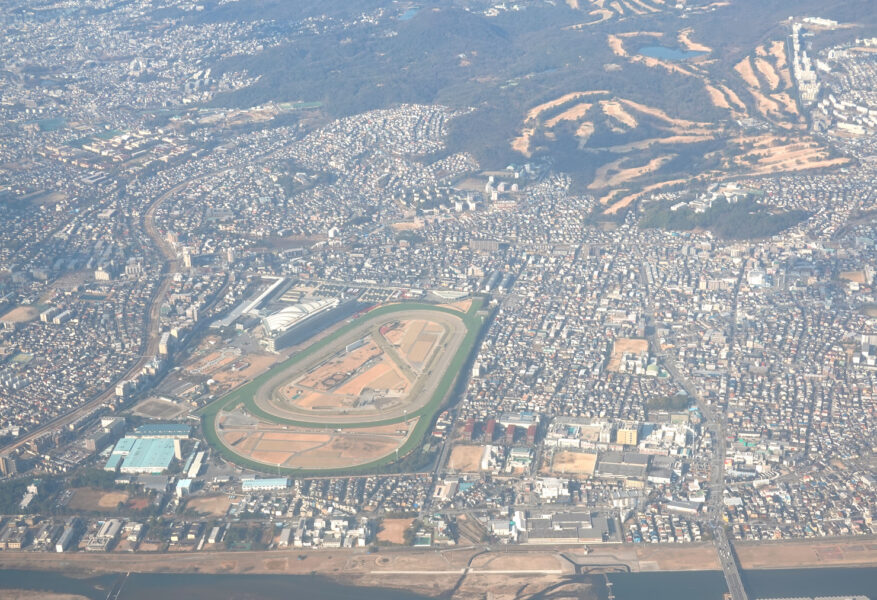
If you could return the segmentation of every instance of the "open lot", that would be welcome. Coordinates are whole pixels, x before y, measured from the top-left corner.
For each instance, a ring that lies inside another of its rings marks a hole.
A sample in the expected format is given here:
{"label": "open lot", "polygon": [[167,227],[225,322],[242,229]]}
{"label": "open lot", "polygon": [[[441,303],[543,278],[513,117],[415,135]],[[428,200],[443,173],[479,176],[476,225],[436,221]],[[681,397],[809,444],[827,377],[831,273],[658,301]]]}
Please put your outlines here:
{"label": "open lot", "polygon": [[734,544],[743,568],[752,569],[770,569],[793,568],[805,566],[873,566],[877,561],[877,543],[873,540],[859,540],[852,539],[838,541],[782,542],[763,544]]}
{"label": "open lot", "polygon": [[15,323],[21,323],[35,320],[39,316],[39,312],[34,306],[19,306],[7,312],[0,318],[0,322]]}
{"label": "open lot", "polygon": [[225,366],[235,361],[240,355],[240,351],[236,348],[225,348],[210,352],[200,357],[195,361],[187,366],[186,370],[194,374],[210,375],[221,369]]}
{"label": "open lot", "polygon": [[342,351],[298,377],[294,377],[274,390],[271,401],[274,405],[286,410],[307,412],[311,411],[326,414],[336,414],[352,411],[366,412],[384,408],[394,401],[403,402],[413,382],[402,371],[402,367],[378,346],[371,335],[358,342],[363,345],[349,351]]}
{"label": "open lot", "polygon": [[597,457],[597,453],[586,453],[563,450],[555,453],[551,466],[551,472],[556,475],[583,475],[592,476],[595,468]]}
{"label": "open lot", "polygon": [[77,488],[67,506],[72,510],[91,511],[98,509],[112,509],[117,507],[119,503],[125,503],[129,498],[129,493],[122,491],[107,491],[91,488]]}
{"label": "open lot", "polygon": [[[401,338],[393,344],[398,346],[401,356],[407,363],[417,371],[421,371],[426,367],[427,359],[444,336],[445,330],[442,325],[433,321],[420,320],[400,322]],[[385,336],[390,341],[389,335],[392,331]]]}
{"label": "open lot", "polygon": [[405,443],[419,420],[415,418],[405,422],[365,427],[337,429],[331,428],[300,427],[276,424],[268,421],[247,419],[241,413],[220,413],[217,423],[221,442],[238,455],[250,461],[264,465],[292,469],[318,470],[323,469],[345,469],[376,461],[391,455]]}
{"label": "open lot", "polygon": [[461,472],[480,472],[481,461],[484,451],[484,446],[479,446],[457,445],[452,450],[448,463],[448,468],[454,470]]}
{"label": "open lot", "polygon": [[217,496],[210,496],[194,498],[190,499],[187,503],[186,508],[191,509],[199,513],[216,517],[224,516],[231,505],[231,499],[226,495],[219,495]]}
{"label": "open lot", "polygon": [[181,416],[187,409],[183,406],[175,402],[160,398],[152,397],[144,400],[135,406],[131,414],[138,416],[153,419],[168,420],[172,420]]}
{"label": "open lot", "polygon": [[643,544],[637,545],[634,550],[640,571],[688,571],[717,570],[721,569],[716,551],[713,545],[708,543],[688,544],[675,546]]}
{"label": "open lot", "polygon": [[212,378],[220,385],[227,389],[236,387],[262,374],[266,371],[278,361],[279,357],[275,355],[265,354],[250,354],[235,361],[227,364],[212,373]]}
{"label": "open lot", "polygon": [[405,543],[404,534],[406,530],[410,528],[414,520],[410,518],[399,518],[395,519],[383,519],[381,526],[377,534],[377,540],[401,545]]}
{"label": "open lot", "polygon": [[407,311],[404,304],[386,306],[393,309],[389,314],[365,314],[337,339],[311,352],[307,348],[295,356],[301,358],[269,372],[270,377],[253,392],[252,399],[262,418],[297,424],[365,424],[401,418],[420,410],[431,400],[430,391],[445,377],[467,334],[465,315],[453,310],[430,306],[428,310]]}
{"label": "open lot", "polygon": [[613,372],[618,372],[622,359],[625,354],[633,354],[637,355],[648,352],[648,341],[644,339],[630,338],[619,338],[614,341],[613,348],[609,363],[607,369]]}
{"label": "open lot", "polygon": [[369,337],[364,345],[355,350],[348,352],[342,352],[306,373],[297,383],[304,387],[322,391],[331,391],[341,383],[367,363],[382,356],[383,352]]}

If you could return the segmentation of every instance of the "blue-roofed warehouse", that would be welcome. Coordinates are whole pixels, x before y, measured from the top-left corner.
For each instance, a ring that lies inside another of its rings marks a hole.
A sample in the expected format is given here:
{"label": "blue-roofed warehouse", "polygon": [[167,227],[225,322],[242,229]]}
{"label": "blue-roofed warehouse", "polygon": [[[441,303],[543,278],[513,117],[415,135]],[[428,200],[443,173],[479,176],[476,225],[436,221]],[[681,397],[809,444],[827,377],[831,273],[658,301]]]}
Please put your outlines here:
{"label": "blue-roofed warehouse", "polygon": [[169,468],[175,457],[179,457],[179,440],[166,438],[138,438],[126,437],[119,440],[112,452],[104,468],[109,471],[114,471],[118,468],[121,473],[163,473]]}

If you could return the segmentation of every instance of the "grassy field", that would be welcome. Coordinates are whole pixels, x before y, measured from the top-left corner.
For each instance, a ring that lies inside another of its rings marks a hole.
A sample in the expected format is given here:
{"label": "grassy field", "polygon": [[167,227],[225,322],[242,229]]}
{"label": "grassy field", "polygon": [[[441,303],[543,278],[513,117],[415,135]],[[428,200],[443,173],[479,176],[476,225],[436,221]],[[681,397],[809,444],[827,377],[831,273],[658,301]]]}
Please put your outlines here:
{"label": "grassy field", "polygon": [[395,454],[365,464],[350,468],[309,470],[280,468],[249,460],[239,455],[222,443],[216,429],[216,417],[222,411],[241,405],[251,414],[271,422],[315,428],[319,427],[336,429],[343,428],[372,427],[379,425],[398,423],[416,416],[421,416],[412,434],[399,450],[398,456],[402,458],[418,447],[431,424],[434,416],[442,406],[460,372],[473,350],[484,321],[477,313],[483,305],[483,299],[477,298],[462,317],[466,328],[466,334],[447,370],[436,386],[428,403],[420,409],[409,414],[381,421],[364,423],[316,423],[287,420],[268,413],[259,408],[254,401],[254,393],[277,372],[287,368],[329,345],[365,320],[395,312],[417,310],[444,312],[459,316],[459,311],[425,303],[401,303],[382,306],[363,315],[276,366],[267,372],[201,410],[202,427],[205,438],[224,458],[238,465],[267,472],[303,476],[308,475],[347,474],[369,472],[396,460]]}

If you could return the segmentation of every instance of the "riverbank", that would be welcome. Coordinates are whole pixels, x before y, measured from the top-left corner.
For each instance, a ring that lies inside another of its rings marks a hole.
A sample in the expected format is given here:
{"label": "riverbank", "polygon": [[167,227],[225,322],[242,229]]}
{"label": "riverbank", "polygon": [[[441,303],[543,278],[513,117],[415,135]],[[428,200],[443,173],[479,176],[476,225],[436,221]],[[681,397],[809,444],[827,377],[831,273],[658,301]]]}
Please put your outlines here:
{"label": "riverbank", "polygon": [[3,589],[2,594],[3,600],[89,600],[84,596],[72,594],[63,594],[40,591],[13,589]]}
{"label": "riverbank", "polygon": [[[88,576],[122,572],[251,575],[317,575],[349,585],[403,589],[432,597],[453,592],[459,597],[485,589],[492,589],[495,599],[528,597],[578,573],[607,573],[718,571],[719,567],[714,547],[708,543],[679,545],[604,545],[593,547],[586,555],[581,546],[537,548],[519,546],[495,547],[467,547],[432,550],[397,548],[368,553],[360,549],[271,551],[267,552],[116,553],[112,554],[7,552],[0,553],[0,569],[41,570]],[[744,570],[787,569],[821,567],[877,567],[877,538],[864,539],[749,543],[736,545]]]}
{"label": "riverbank", "polygon": [[737,554],[743,568],[749,570],[772,569],[792,569],[810,567],[872,567],[877,565],[877,539],[851,539],[847,540],[824,541],[778,542],[735,544]]}

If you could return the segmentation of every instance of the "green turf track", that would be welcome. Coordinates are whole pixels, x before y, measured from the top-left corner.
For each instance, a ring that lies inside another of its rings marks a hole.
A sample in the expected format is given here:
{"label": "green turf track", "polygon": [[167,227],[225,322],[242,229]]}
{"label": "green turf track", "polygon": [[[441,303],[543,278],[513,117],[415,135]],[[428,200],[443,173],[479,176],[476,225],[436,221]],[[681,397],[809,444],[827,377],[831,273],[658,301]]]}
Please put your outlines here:
{"label": "green turf track", "polygon": [[[475,298],[468,312],[463,314],[456,310],[424,303],[400,303],[380,307],[368,312],[264,373],[253,380],[203,408],[200,412],[204,436],[215,450],[235,464],[266,472],[299,476],[361,474],[369,472],[396,460],[395,453],[372,462],[346,468],[310,470],[272,466],[242,457],[220,441],[216,429],[216,418],[220,411],[230,409],[242,403],[247,411],[270,422],[309,427],[317,427],[333,429],[377,426],[401,422],[420,416],[413,432],[399,449],[398,456],[403,457],[419,446],[434,416],[438,411],[474,347],[484,321],[476,314],[483,304],[483,298]],[[396,312],[422,310],[444,312],[461,317],[466,328],[466,333],[446,372],[440,380],[427,404],[410,414],[381,421],[361,423],[315,423],[284,419],[266,412],[255,404],[254,393],[277,372],[291,366],[332,343],[365,320]]]}

